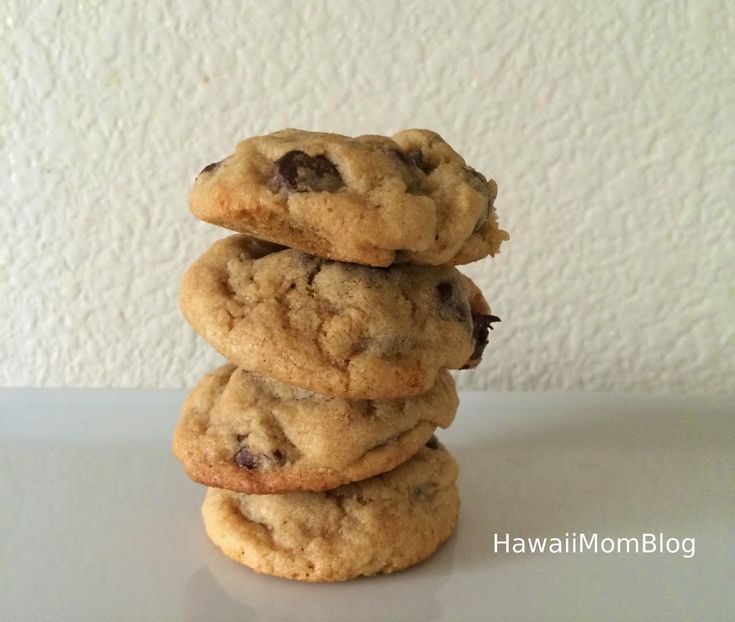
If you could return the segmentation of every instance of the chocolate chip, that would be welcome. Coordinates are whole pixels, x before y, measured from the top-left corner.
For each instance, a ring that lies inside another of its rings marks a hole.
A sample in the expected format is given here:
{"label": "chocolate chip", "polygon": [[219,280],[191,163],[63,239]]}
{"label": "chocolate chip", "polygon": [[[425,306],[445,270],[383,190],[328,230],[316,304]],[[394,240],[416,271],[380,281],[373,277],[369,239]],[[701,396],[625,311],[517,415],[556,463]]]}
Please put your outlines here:
{"label": "chocolate chip", "polygon": [[[482,194],[486,194],[488,191],[488,180],[480,173],[474,169],[465,165],[464,170],[469,176],[468,181],[473,188]],[[491,194],[473,229],[473,234],[478,232],[484,225],[490,213],[494,200],[494,196]]]}
{"label": "chocolate chip", "polygon": [[244,468],[251,469],[258,467],[258,457],[251,452],[248,447],[242,447],[234,454],[234,460],[239,466]]}
{"label": "chocolate chip", "polygon": [[489,212],[489,206],[484,211],[482,216],[478,220],[473,229],[472,233],[474,234],[480,231],[483,227],[487,221],[487,219]]}
{"label": "chocolate chip", "polygon": [[410,153],[410,157],[414,160],[415,166],[421,170],[427,175],[433,171],[435,167],[430,164],[424,160],[423,156],[420,150],[416,149]]}
{"label": "chocolate chip", "polygon": [[478,181],[483,188],[487,188],[487,180],[484,175],[483,175],[474,169],[468,166],[464,166],[464,170]]}
{"label": "chocolate chip", "polygon": [[436,285],[436,293],[439,304],[439,313],[443,319],[460,321],[469,323],[469,316],[470,310],[469,305],[463,297],[455,295],[455,289],[453,284],[449,281],[442,281]]}
{"label": "chocolate chip", "polygon": [[218,168],[221,163],[222,162],[213,162],[204,167],[199,174],[199,175],[210,172]]}
{"label": "chocolate chip", "polygon": [[473,234],[480,231],[487,221],[493,207],[494,200],[491,196],[487,201],[473,229]]}
{"label": "chocolate chip", "polygon": [[432,434],[432,436],[426,444],[426,447],[430,449],[435,450],[439,448],[439,442],[436,436]]}
{"label": "chocolate chip", "polygon": [[286,153],[274,163],[273,184],[277,190],[284,188],[289,191],[298,192],[321,191],[333,192],[343,187],[344,183],[337,168],[329,159],[322,155],[312,157],[301,150],[295,150]]}
{"label": "chocolate chip", "polygon": [[416,167],[421,170],[428,175],[433,169],[424,159],[422,153],[419,149],[414,149],[405,154],[406,160]]}
{"label": "chocolate chip", "polygon": [[497,316],[491,315],[472,313],[473,327],[473,336],[475,343],[475,348],[469,360],[463,369],[465,369],[476,366],[480,361],[485,348],[487,346],[489,337],[489,330],[493,330],[492,323],[502,321]]}
{"label": "chocolate chip", "polygon": [[418,168],[427,175],[432,172],[435,168],[425,161],[421,152],[420,149],[416,148],[405,153],[398,150],[393,151],[397,156],[405,165]]}
{"label": "chocolate chip", "polygon": [[444,281],[439,283],[436,287],[440,302],[444,303],[448,302],[451,298],[453,293],[453,287],[451,283],[447,281]]}
{"label": "chocolate chip", "polygon": [[393,155],[400,159],[403,164],[407,166],[415,166],[415,164],[408,155],[397,149],[390,149],[389,152]]}

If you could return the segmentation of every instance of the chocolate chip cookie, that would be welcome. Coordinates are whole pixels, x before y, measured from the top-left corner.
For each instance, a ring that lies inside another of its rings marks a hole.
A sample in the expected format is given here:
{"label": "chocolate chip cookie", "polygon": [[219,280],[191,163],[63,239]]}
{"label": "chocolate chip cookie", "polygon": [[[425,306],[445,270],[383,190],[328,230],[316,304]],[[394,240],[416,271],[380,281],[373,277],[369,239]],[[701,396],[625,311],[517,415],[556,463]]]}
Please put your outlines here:
{"label": "chocolate chip cookie", "polygon": [[202,510],[207,535],[228,557],[261,573],[306,581],[342,581],[359,576],[398,571],[425,559],[450,536],[456,524],[460,500],[455,482],[458,474],[457,464],[442,445],[434,441],[396,469],[369,479],[324,492],[294,492],[277,495],[250,495],[209,488]]}
{"label": "chocolate chip cookie", "polygon": [[242,141],[228,158],[205,167],[197,178],[190,196],[190,210],[201,220],[330,259],[379,266],[402,262],[437,265],[468,263],[496,253],[508,234],[499,229],[494,206],[498,185],[470,167],[438,134],[427,130],[405,130],[391,137],[369,136],[354,137],[289,129]]}
{"label": "chocolate chip cookie", "polygon": [[240,369],[228,363],[204,377],[186,400],[182,416],[174,436],[174,452],[192,479],[209,486],[250,493],[273,493],[300,490],[325,490],[388,471],[411,457],[429,440],[437,425],[446,428],[453,420],[458,402],[453,380],[447,370],[440,370],[436,383],[428,392],[412,398],[393,400],[347,400],[319,395]]}
{"label": "chocolate chip cookie", "polygon": [[184,315],[196,331],[230,361],[236,365],[318,393],[354,399],[390,399],[422,394],[433,387],[439,368],[472,368],[479,363],[492,323],[496,320],[477,287],[453,267],[400,264],[384,269],[330,261],[292,249],[284,249],[237,234],[215,243],[183,276],[179,302]]}

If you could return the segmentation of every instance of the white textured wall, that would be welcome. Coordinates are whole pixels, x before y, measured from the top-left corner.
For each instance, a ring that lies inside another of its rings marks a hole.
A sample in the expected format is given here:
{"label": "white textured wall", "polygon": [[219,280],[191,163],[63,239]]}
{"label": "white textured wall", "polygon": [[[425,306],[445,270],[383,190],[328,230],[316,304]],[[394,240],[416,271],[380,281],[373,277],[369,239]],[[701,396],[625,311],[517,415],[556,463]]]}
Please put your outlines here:
{"label": "white textured wall", "polygon": [[0,385],[189,386],[218,359],[179,317],[176,301],[179,274],[221,231],[196,221],[186,211],[188,189],[201,166],[226,155],[240,138],[289,126],[347,133],[390,133],[409,126],[437,129],[475,167],[495,177],[500,184],[499,213],[512,238],[499,257],[468,267],[502,319],[480,370],[462,375],[463,386],[537,390],[556,388],[638,391],[733,392],[735,367],[734,87],[735,32],[733,4],[719,1],[665,2],[264,2],[201,3],[192,1],[128,2],[11,2],[0,21],[2,186],[0,265]]}

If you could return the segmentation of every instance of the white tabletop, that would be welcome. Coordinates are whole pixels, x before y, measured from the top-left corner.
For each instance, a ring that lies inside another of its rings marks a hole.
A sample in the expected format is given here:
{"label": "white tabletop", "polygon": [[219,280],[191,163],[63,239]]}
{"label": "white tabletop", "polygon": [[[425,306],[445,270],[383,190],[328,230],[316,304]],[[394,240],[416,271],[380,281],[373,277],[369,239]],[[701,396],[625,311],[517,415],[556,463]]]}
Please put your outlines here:
{"label": "white tabletop", "polygon": [[[222,556],[205,538],[198,513],[204,489],[190,482],[170,453],[170,439],[184,393],[179,391],[1,390],[0,395],[0,620],[136,620],[380,621],[439,620],[735,620],[735,413],[726,399],[595,395],[465,393],[455,425],[439,435],[460,462],[461,517],[456,535],[427,562],[402,573],[339,584],[308,585],[257,575]],[[563,538],[568,531],[613,538],[663,532],[665,537],[696,538],[696,552],[690,560],[674,554],[512,554],[493,552],[493,536]]]}

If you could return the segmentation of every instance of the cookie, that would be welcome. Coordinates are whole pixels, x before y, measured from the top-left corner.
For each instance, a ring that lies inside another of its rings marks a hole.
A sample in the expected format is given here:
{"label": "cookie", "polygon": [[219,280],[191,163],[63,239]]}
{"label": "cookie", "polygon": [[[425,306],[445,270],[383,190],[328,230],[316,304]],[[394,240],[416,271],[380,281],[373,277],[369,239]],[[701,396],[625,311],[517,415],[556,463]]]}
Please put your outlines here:
{"label": "cookie", "polygon": [[250,493],[274,493],[298,490],[324,490],[367,478],[394,468],[411,457],[429,440],[437,425],[446,428],[453,420],[458,402],[453,379],[447,370],[440,370],[436,383],[428,392],[412,398],[393,400],[348,400],[315,394],[238,368],[228,363],[204,377],[186,400],[182,416],[174,436],[174,452],[192,479],[209,486]]}
{"label": "cookie", "polygon": [[293,492],[277,495],[249,495],[212,488],[208,490],[202,509],[205,528],[209,537],[228,557],[261,573],[306,581],[341,581],[364,575],[368,576],[400,570],[424,560],[451,535],[455,527],[459,508],[459,498],[455,481],[458,474],[457,464],[444,447],[434,439],[410,460],[393,470],[369,479],[324,492]]}
{"label": "cookie", "polygon": [[290,249],[284,249],[237,234],[215,243],[184,275],[180,292],[180,304],[183,314],[196,331],[230,361],[236,365],[318,393],[354,399],[390,399],[421,394],[433,387],[439,368],[472,368],[480,361],[491,323],[496,320],[477,287],[453,267],[400,264],[385,269],[330,261]]}
{"label": "cookie", "polygon": [[329,259],[379,266],[403,262],[437,265],[470,263],[496,253],[508,234],[499,229],[494,207],[497,185],[473,169],[437,134],[427,130],[404,130],[391,138],[379,136],[348,137],[340,135],[288,129],[243,141],[228,158],[205,167],[195,181],[188,205],[195,216],[208,222]]}

